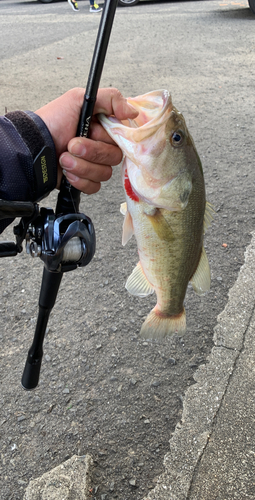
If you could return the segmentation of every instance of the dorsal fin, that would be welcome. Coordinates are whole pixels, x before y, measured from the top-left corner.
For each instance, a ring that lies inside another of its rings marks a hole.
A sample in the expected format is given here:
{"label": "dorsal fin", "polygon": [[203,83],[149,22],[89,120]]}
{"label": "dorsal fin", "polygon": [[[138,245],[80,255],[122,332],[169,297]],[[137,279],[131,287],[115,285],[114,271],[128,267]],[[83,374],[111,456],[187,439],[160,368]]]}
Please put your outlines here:
{"label": "dorsal fin", "polygon": [[215,212],[213,206],[208,202],[206,202],[206,204],[204,216],[204,234],[210,225],[212,220],[213,220]]}
{"label": "dorsal fin", "polygon": [[197,268],[195,272],[190,281],[193,288],[196,293],[200,295],[204,294],[204,293],[210,289],[210,284],[211,280],[209,264],[207,256],[204,247],[203,247],[199,263]]}

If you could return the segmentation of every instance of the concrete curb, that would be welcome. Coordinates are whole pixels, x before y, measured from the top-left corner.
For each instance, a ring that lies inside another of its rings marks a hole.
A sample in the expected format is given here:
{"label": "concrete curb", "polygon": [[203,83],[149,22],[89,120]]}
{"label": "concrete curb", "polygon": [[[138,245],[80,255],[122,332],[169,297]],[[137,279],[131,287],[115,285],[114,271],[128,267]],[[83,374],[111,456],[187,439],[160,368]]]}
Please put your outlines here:
{"label": "concrete curb", "polygon": [[220,408],[238,359],[243,348],[245,335],[254,311],[255,295],[255,233],[253,233],[252,240],[245,253],[245,262],[240,271],[236,282],[229,292],[229,300],[224,310],[218,317],[218,323],[214,330],[214,341],[215,345],[208,359],[208,364],[200,366],[194,376],[197,383],[188,388],[184,399],[182,421],[177,424],[174,434],[170,441],[170,452],[165,455],[164,462],[166,470],[159,478],[156,486],[144,500],[187,500],[195,471],[205,450],[213,430],[215,420]]}

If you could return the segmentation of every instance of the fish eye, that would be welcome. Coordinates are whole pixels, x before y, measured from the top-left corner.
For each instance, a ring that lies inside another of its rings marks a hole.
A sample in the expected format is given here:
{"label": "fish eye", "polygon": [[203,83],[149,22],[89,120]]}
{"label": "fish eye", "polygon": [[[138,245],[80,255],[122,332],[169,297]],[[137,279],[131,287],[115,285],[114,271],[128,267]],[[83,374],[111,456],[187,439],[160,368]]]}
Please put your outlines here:
{"label": "fish eye", "polygon": [[174,132],[173,133],[170,138],[170,143],[171,141],[172,146],[178,147],[179,146],[183,143],[184,135],[182,131],[179,130]]}

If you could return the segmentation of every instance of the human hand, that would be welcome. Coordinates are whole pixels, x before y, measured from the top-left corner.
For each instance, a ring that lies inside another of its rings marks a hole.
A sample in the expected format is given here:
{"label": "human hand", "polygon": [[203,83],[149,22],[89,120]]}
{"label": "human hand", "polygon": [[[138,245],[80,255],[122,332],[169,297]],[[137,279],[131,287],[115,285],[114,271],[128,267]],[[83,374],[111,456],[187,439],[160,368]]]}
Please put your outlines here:
{"label": "human hand", "polygon": [[[75,88],[65,93],[65,94],[36,111],[36,114],[40,116],[48,128],[55,144],[56,152],[59,162],[57,186],[59,189],[63,170],[69,182],[77,189],[87,194],[95,193],[100,190],[101,182],[109,180],[112,174],[112,167],[119,164],[122,158],[122,152],[99,123],[94,115],[93,117],[90,128],[90,138],[79,137],[75,137],[82,107],[84,99],[85,90],[81,88]],[[97,99],[94,110],[94,114],[103,113],[107,115],[115,115],[120,121],[129,118],[133,119],[137,117],[138,113],[133,107],[128,104],[126,100],[118,90],[114,88],[98,89]]]}

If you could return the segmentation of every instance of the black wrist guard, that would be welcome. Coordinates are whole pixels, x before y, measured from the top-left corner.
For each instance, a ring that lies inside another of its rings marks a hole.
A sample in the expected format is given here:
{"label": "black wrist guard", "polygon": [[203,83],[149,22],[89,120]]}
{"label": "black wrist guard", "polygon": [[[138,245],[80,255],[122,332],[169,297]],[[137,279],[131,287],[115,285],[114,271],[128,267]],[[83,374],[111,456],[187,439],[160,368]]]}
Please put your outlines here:
{"label": "black wrist guard", "polygon": [[6,117],[12,122],[22,139],[25,143],[31,154],[33,161],[33,170],[34,184],[33,188],[34,196],[34,201],[38,201],[45,197],[56,187],[57,177],[57,167],[56,163],[55,150],[48,145],[45,144],[45,139],[33,119],[27,114],[21,111],[15,111],[6,114]]}

